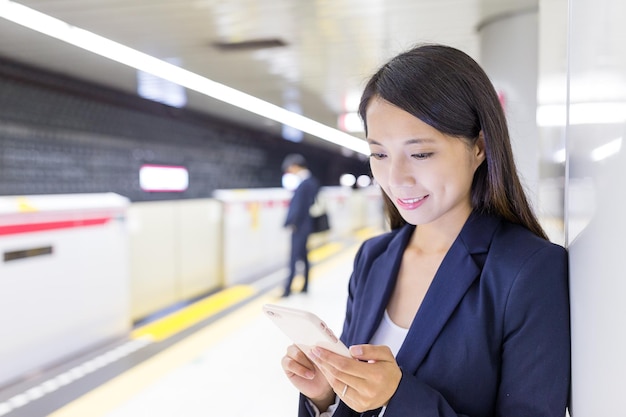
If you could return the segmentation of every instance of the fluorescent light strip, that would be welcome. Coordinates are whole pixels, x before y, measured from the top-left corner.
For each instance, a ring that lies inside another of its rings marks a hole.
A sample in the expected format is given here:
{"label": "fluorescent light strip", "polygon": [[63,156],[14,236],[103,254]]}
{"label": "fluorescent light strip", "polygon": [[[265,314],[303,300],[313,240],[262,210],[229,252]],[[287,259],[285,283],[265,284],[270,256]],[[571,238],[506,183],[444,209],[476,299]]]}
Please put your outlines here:
{"label": "fluorescent light strip", "polygon": [[200,93],[308,133],[327,141],[347,148],[365,155],[369,154],[368,146],[365,141],[343,132],[240,91],[216,82],[184,69],[93,33],[79,28],[10,0],[0,0],[0,16],[15,23],[139,70],[159,77]]}

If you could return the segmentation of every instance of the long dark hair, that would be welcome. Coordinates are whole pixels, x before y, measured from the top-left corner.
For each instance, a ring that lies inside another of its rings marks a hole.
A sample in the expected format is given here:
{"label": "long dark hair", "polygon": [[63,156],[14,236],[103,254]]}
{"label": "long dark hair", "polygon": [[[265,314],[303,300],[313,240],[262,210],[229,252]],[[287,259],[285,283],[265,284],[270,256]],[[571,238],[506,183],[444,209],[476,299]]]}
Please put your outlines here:
{"label": "long dark hair", "polygon": [[[428,44],[418,46],[393,58],[379,69],[369,80],[364,90],[359,107],[359,113],[367,129],[366,109],[372,98],[379,97],[411,114],[443,133],[463,140],[469,145],[475,144],[482,132],[485,142],[486,159],[475,172],[471,193],[471,203],[474,211],[500,216],[509,221],[523,225],[538,236],[548,239],[529,204],[515,167],[505,115],[493,85],[484,71],[472,58],[460,50],[443,45]],[[407,224],[388,197],[383,193],[387,218],[392,229]]]}

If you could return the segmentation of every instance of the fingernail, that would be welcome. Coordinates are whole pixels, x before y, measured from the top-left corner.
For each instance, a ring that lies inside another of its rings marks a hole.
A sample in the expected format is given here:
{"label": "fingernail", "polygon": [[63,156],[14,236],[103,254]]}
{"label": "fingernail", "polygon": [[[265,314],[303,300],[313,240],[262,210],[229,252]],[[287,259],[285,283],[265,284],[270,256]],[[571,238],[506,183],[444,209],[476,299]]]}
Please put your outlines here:
{"label": "fingernail", "polygon": [[321,355],[321,351],[316,347],[315,347],[311,349],[311,353],[317,358],[319,358]]}
{"label": "fingernail", "polygon": [[363,354],[363,350],[361,346],[351,346],[350,349],[350,353],[354,356],[359,356]]}
{"label": "fingernail", "polygon": [[310,380],[314,378],[315,374],[315,373],[309,370],[307,370],[304,375],[304,377]]}

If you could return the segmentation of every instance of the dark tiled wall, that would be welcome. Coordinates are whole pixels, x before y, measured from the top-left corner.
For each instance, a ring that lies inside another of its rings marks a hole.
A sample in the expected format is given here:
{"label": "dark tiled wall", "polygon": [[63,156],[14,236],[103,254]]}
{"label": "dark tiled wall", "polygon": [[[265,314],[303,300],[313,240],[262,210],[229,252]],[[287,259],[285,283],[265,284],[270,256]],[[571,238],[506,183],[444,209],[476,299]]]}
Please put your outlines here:
{"label": "dark tiled wall", "polygon": [[[367,163],[359,158],[347,158],[336,152],[303,144],[297,145],[266,133],[240,127],[193,112],[169,107],[130,95],[35,69],[0,59],[0,195],[116,192],[135,201],[210,197],[213,190],[220,188],[251,188],[280,186],[280,164],[286,153],[299,152],[306,156],[314,173],[327,185],[336,185],[339,175],[345,171],[357,174],[368,173]],[[190,188],[182,193],[148,193],[140,190],[138,172],[143,164],[183,165],[189,170]]]}

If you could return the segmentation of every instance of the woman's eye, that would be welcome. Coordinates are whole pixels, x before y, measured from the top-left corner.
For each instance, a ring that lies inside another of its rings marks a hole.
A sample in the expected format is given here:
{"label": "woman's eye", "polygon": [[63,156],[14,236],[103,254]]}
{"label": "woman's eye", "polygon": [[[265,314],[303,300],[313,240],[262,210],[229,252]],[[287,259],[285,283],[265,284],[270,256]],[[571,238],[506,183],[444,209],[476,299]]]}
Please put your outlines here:
{"label": "woman's eye", "polygon": [[381,153],[371,153],[370,156],[372,158],[378,160],[384,159],[386,156],[385,154]]}
{"label": "woman's eye", "polygon": [[424,153],[420,153],[412,154],[411,156],[416,159],[426,159],[432,156],[434,154],[431,152],[426,152]]}

